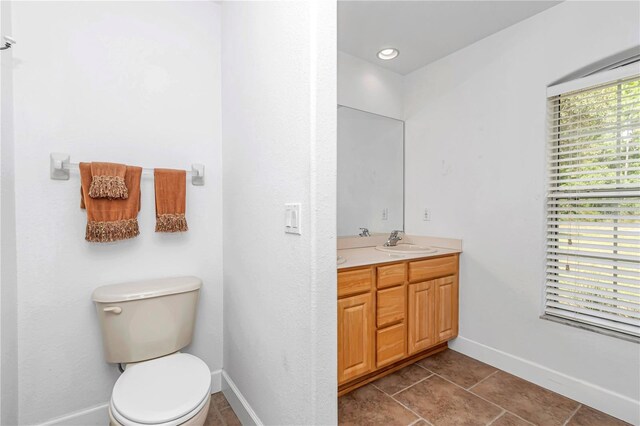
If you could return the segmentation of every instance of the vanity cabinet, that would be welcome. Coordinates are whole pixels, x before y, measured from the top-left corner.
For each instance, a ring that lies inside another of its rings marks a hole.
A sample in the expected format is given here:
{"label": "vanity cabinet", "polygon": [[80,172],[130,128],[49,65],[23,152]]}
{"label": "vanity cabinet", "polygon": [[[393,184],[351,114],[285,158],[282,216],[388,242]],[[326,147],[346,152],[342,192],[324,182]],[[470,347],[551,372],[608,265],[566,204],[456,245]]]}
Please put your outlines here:
{"label": "vanity cabinet", "polygon": [[338,271],[338,382],[340,395],[381,377],[429,355],[445,349],[448,341],[458,335],[458,253],[443,256],[350,268]]}

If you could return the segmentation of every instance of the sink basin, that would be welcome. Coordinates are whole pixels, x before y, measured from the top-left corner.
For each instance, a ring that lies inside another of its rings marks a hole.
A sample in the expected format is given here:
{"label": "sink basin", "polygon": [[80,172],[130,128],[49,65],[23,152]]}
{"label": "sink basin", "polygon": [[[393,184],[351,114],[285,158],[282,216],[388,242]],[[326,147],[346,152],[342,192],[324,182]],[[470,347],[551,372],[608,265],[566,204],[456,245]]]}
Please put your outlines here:
{"label": "sink basin", "polygon": [[341,256],[337,256],[337,265],[338,265],[342,264],[346,262],[346,258],[345,258]]}
{"label": "sink basin", "polygon": [[399,244],[395,246],[376,246],[375,248],[380,251],[391,253],[400,254],[425,254],[434,253],[438,250],[432,247],[422,246],[411,244]]}

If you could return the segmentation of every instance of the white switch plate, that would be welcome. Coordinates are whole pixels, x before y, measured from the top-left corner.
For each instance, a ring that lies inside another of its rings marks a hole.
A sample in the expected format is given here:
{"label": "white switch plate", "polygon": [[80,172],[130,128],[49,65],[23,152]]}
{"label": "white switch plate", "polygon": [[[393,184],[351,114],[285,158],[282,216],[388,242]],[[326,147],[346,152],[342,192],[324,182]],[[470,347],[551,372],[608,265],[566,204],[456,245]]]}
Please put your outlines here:
{"label": "white switch plate", "polygon": [[423,217],[423,221],[430,221],[431,219],[431,213],[429,209],[425,208],[424,210]]}
{"label": "white switch plate", "polygon": [[301,203],[286,203],[285,206],[285,233],[296,234],[301,235]]}
{"label": "white switch plate", "polygon": [[388,208],[384,208],[382,211],[382,215],[381,219],[384,220],[388,220]]}

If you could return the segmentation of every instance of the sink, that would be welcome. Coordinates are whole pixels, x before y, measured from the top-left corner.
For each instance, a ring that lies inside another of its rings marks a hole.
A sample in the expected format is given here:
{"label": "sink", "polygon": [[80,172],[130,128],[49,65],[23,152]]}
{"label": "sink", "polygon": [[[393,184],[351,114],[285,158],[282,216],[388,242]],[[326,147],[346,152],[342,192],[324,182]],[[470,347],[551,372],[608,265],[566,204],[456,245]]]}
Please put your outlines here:
{"label": "sink", "polygon": [[434,253],[438,250],[432,247],[415,245],[413,244],[399,244],[395,246],[377,246],[375,247],[377,250],[389,253],[402,254],[425,254]]}
{"label": "sink", "polygon": [[346,262],[346,258],[345,258],[341,256],[337,256],[337,265],[338,265],[342,264]]}

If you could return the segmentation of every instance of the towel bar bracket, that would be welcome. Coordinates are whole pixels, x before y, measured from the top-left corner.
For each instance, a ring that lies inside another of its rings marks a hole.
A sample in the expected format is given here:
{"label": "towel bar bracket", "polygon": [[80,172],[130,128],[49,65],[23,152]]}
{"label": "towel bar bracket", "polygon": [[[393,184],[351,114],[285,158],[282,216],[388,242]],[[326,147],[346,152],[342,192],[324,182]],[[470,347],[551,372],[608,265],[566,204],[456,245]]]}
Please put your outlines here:
{"label": "towel bar bracket", "polygon": [[192,164],[192,185],[197,186],[203,186],[204,184],[204,165],[202,164]]}
{"label": "towel bar bracket", "polygon": [[68,154],[60,153],[50,153],[50,178],[53,180],[70,180],[70,172],[69,168],[70,164],[70,157]]}
{"label": "towel bar bracket", "polygon": [[[78,164],[70,162],[70,155],[65,153],[50,153],[50,179],[55,180],[70,180],[70,170],[73,166],[77,168]],[[203,186],[205,183],[205,166],[202,164],[192,164],[191,170],[186,173],[192,175],[192,185],[197,186]],[[153,168],[143,168],[143,174],[149,174],[153,176]]]}

